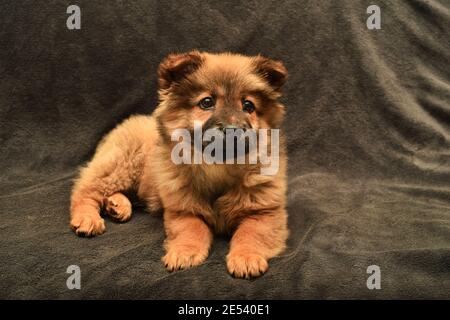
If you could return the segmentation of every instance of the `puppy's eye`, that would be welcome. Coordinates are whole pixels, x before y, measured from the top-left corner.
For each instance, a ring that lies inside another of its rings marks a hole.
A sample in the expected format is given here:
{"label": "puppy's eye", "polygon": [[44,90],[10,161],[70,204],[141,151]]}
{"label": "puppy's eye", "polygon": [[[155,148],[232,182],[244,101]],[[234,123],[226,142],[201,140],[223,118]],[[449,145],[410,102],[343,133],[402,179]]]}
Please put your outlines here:
{"label": "puppy's eye", "polygon": [[215,103],[214,99],[211,97],[204,97],[199,103],[200,108],[206,110],[210,109],[214,107]]}
{"label": "puppy's eye", "polygon": [[254,103],[248,100],[244,100],[242,103],[243,109],[244,112],[251,113],[255,110],[255,107]]}

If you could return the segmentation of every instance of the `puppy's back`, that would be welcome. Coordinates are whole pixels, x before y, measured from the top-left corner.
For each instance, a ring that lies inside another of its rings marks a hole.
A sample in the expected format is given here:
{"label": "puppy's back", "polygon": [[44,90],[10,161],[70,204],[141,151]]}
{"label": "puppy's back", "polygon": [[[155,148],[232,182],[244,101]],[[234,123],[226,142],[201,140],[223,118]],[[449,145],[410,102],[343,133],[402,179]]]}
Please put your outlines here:
{"label": "puppy's back", "polygon": [[136,150],[136,148],[141,148],[150,144],[154,144],[159,138],[155,120],[152,116],[142,115],[134,115],[125,120],[102,138],[96,149],[96,154],[106,151],[106,149],[115,148],[132,150]]}

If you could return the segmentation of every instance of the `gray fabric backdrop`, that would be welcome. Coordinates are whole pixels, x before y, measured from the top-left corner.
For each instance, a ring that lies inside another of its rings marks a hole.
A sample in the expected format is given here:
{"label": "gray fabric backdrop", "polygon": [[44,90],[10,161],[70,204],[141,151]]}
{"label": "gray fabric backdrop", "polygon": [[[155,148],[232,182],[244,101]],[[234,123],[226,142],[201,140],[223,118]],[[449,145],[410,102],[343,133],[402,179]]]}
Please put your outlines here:
{"label": "gray fabric backdrop", "polygon": [[[218,1],[76,1],[82,11],[82,30],[71,31],[66,28],[66,9],[72,2],[59,0],[35,1],[7,1],[0,2],[0,230],[0,298],[9,298],[328,298],[450,298],[450,2],[446,0],[374,1],[326,0],[246,1],[241,3]],[[163,57],[173,51],[193,50],[232,51],[247,54],[261,53],[284,61],[290,73],[283,100],[289,109],[285,123],[290,158],[288,208],[291,233],[288,251],[271,262],[269,273],[254,281],[235,280],[227,274],[224,260],[227,252],[227,240],[217,238],[207,262],[198,268],[169,274],[160,261],[164,236],[161,219],[138,211],[129,223],[119,225],[107,220],[107,233],[94,239],[77,238],[68,227],[70,189],[78,166],[90,158],[99,139],[118,123],[131,114],[152,112],[156,104],[156,67]],[[82,274],[82,290],[66,289],[66,268],[72,264],[80,265]],[[366,8],[374,2],[382,9],[382,30],[368,30]],[[382,290],[368,290],[366,267],[373,264],[381,267]]]}

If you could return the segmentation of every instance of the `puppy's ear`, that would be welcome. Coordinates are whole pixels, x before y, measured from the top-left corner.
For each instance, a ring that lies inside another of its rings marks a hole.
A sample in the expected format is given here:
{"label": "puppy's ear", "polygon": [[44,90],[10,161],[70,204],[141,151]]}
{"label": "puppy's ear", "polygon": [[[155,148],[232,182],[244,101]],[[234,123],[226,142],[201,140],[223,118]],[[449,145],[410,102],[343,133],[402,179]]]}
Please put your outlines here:
{"label": "puppy's ear", "polygon": [[263,57],[259,55],[259,56],[255,57],[254,62],[255,68],[257,73],[266,79],[271,86],[276,90],[280,90],[283,85],[287,81],[288,73],[282,62]]}
{"label": "puppy's ear", "polygon": [[171,54],[165,58],[165,59],[159,66],[158,73],[159,89],[168,89],[174,83],[181,80],[196,70],[200,66],[203,61],[203,57],[201,53],[195,50],[188,53],[178,54]]}

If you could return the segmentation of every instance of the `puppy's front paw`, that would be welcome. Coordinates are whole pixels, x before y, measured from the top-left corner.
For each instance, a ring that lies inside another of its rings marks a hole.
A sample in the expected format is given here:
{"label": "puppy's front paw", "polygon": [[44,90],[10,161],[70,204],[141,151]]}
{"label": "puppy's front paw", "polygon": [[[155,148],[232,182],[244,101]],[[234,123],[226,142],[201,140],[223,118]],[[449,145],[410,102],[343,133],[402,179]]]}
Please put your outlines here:
{"label": "puppy's front paw", "polygon": [[257,254],[249,253],[232,253],[227,256],[227,267],[230,274],[237,278],[242,278],[249,279],[253,277],[259,277],[268,270],[268,264],[267,260],[263,257]]}
{"label": "puppy's front paw", "polygon": [[116,193],[111,196],[105,199],[104,204],[105,202],[105,211],[114,219],[121,222],[126,222],[131,218],[132,210],[132,206],[129,200],[126,196],[121,193]]}
{"label": "puppy's front paw", "polygon": [[195,266],[199,265],[205,261],[208,255],[208,251],[200,248],[194,247],[178,246],[174,246],[169,248],[166,254],[162,259],[164,263],[166,268],[170,271],[185,269]]}
{"label": "puppy's front paw", "polygon": [[88,237],[93,236],[100,235],[104,233],[106,228],[105,227],[104,219],[99,216],[98,217],[91,215],[80,215],[73,218],[70,223],[71,227],[75,232],[79,236],[84,237],[84,236]]}

